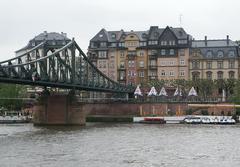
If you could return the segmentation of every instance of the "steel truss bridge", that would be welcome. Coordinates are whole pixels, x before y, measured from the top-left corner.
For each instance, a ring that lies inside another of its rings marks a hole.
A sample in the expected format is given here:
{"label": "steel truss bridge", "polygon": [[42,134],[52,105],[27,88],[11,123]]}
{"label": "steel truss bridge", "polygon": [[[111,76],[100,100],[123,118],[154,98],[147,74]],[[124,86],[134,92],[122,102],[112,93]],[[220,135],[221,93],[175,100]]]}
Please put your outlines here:
{"label": "steel truss bridge", "polygon": [[130,86],[122,85],[114,81],[108,77],[95,67],[95,66],[88,58],[77,44],[73,38],[72,41],[68,43],[64,46],[58,49],[49,46],[47,41],[42,42],[25,53],[19,56],[0,62],[0,82],[9,83],[28,85],[48,87],[55,87],[65,89],[79,90],[94,91],[106,92],[119,93],[134,93],[134,88]]}

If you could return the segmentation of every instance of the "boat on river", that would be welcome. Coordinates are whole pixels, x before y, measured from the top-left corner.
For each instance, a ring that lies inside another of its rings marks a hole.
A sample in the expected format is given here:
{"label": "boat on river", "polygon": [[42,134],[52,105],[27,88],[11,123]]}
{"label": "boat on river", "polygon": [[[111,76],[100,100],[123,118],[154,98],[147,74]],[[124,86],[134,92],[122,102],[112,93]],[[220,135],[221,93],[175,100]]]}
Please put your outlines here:
{"label": "boat on river", "polygon": [[186,117],[183,121],[184,123],[191,124],[214,124],[229,125],[235,124],[236,122],[235,120],[229,117],[213,117],[215,118],[211,117],[199,117],[193,116],[191,117]]}
{"label": "boat on river", "polygon": [[167,122],[163,119],[165,118],[157,117],[140,117],[142,118],[136,121],[133,121],[138,123],[153,124],[164,124]]}

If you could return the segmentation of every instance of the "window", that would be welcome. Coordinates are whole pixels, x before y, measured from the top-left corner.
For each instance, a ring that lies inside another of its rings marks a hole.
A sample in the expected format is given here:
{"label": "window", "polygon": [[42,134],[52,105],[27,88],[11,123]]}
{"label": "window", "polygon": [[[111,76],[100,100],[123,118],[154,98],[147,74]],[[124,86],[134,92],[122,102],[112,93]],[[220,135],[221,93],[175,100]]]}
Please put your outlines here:
{"label": "window", "polygon": [[229,77],[230,79],[234,79],[234,76],[235,72],[234,71],[230,71],[229,73]]}
{"label": "window", "polygon": [[107,45],[107,43],[105,42],[100,42],[100,47],[106,47]]}
{"label": "window", "polygon": [[184,59],[181,59],[180,61],[180,65],[185,65],[185,63]]}
{"label": "window", "polygon": [[217,74],[217,79],[223,79],[223,72],[222,71],[218,71]]}
{"label": "window", "polygon": [[187,40],[178,40],[178,44],[187,44]]}
{"label": "window", "polygon": [[111,46],[112,47],[116,47],[116,43],[111,43],[110,47]]}
{"label": "window", "polygon": [[182,56],[186,55],[185,54],[185,50],[184,49],[180,49],[179,51],[179,55]]}
{"label": "window", "polygon": [[228,56],[230,57],[234,57],[235,55],[235,53],[232,49],[230,52],[229,50]]}
{"label": "window", "polygon": [[144,71],[140,71],[139,73],[139,77],[144,77]]}
{"label": "window", "polygon": [[120,57],[123,58],[124,58],[124,52],[122,50],[120,53]]}
{"label": "window", "polygon": [[120,71],[119,76],[120,74],[120,80],[124,80],[125,78],[125,72],[124,71]]}
{"label": "window", "polygon": [[212,63],[213,62],[209,61],[207,63],[207,69],[212,69]]}
{"label": "window", "polygon": [[150,55],[157,55],[157,50],[151,50],[150,53]]}
{"label": "window", "polygon": [[161,76],[166,76],[166,74],[164,70],[161,71]]}
{"label": "window", "polygon": [[169,74],[169,76],[174,76],[174,71],[170,71]]}
{"label": "window", "polygon": [[157,64],[155,60],[150,60],[150,65],[152,66],[156,66],[156,64]]}
{"label": "window", "polygon": [[224,53],[223,55],[223,51],[218,51],[218,57],[223,57]]}
{"label": "window", "polygon": [[128,62],[128,66],[130,67],[134,67],[135,66],[135,62],[131,60],[129,61]]}
{"label": "window", "polygon": [[142,46],[146,46],[148,44],[145,42],[140,42],[139,45]]}
{"label": "window", "polygon": [[174,44],[175,46],[175,41],[169,41],[169,45],[173,46]]}
{"label": "window", "polygon": [[217,64],[217,68],[219,69],[223,69],[223,61],[218,61]]}
{"label": "window", "polygon": [[122,61],[120,63],[120,68],[125,68],[125,63],[126,62]]}
{"label": "window", "polygon": [[98,53],[98,57],[101,58],[107,58],[107,51],[99,51]]}
{"label": "window", "polygon": [[192,68],[195,69],[199,69],[200,67],[200,62],[198,61],[192,61]]}
{"label": "window", "polygon": [[95,42],[91,42],[91,48],[95,48],[96,47],[96,43]]}
{"label": "window", "polygon": [[144,56],[144,52],[142,51],[140,51],[139,56],[142,57]]}
{"label": "window", "polygon": [[169,65],[172,66],[176,65],[175,64],[174,61],[169,61]]}
{"label": "window", "polygon": [[128,71],[128,76],[133,77],[135,76],[135,72],[133,71]]}
{"label": "window", "polygon": [[207,71],[206,73],[207,79],[212,80],[212,72],[211,71]]}
{"label": "window", "polygon": [[167,45],[167,41],[161,41],[161,44],[162,46],[166,46]]}
{"label": "window", "polygon": [[174,54],[174,49],[170,49],[170,55],[174,55],[175,53]]}
{"label": "window", "polygon": [[139,63],[139,67],[143,68],[144,66],[144,61],[140,61]]}
{"label": "window", "polygon": [[165,49],[161,49],[161,55],[166,55],[166,50]]}
{"label": "window", "polygon": [[185,71],[183,70],[180,71],[180,76],[185,76]]}
{"label": "window", "polygon": [[99,34],[99,37],[102,38],[103,36],[103,34]]}
{"label": "window", "polygon": [[149,41],[148,44],[151,45],[157,45],[158,43],[158,41]]}
{"label": "window", "polygon": [[200,72],[192,72],[192,79],[194,80],[198,80],[200,77]]}
{"label": "window", "polygon": [[207,57],[210,58],[212,57],[212,51],[207,51]]}
{"label": "window", "polygon": [[235,61],[233,60],[229,60],[229,68],[235,68]]}
{"label": "window", "polygon": [[119,47],[125,47],[125,43],[124,42],[120,42],[119,45]]}
{"label": "window", "polygon": [[114,39],[116,38],[116,34],[112,34],[111,36],[113,40]]}

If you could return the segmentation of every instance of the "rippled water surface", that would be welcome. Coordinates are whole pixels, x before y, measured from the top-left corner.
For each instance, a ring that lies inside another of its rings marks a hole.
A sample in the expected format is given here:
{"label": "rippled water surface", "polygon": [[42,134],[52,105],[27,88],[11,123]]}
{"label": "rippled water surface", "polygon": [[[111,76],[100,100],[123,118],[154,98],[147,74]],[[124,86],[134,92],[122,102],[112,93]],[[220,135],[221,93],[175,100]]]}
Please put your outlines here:
{"label": "rippled water surface", "polygon": [[128,167],[186,167],[203,167],[207,166],[240,167],[240,125],[227,126],[213,125],[154,125],[132,124],[102,124],[89,124],[85,127],[35,127],[31,124],[15,125],[0,125],[0,167],[28,167],[32,166],[51,167]]}

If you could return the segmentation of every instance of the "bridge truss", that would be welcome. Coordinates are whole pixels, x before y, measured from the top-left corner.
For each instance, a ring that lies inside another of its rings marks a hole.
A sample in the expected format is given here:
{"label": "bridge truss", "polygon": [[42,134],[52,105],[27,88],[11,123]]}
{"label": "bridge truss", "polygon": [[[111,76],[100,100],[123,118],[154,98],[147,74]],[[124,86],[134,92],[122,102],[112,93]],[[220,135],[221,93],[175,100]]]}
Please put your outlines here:
{"label": "bridge truss", "polygon": [[0,62],[0,82],[9,83],[28,85],[50,87],[56,87],[64,89],[84,90],[89,91],[111,92],[116,93],[134,93],[134,88],[130,86],[122,85],[116,82],[109,78],[99,70],[95,66],[88,58],[77,44],[74,39],[59,49],[56,49],[49,47],[47,41],[42,42],[30,50],[23,54],[19,56]]}

